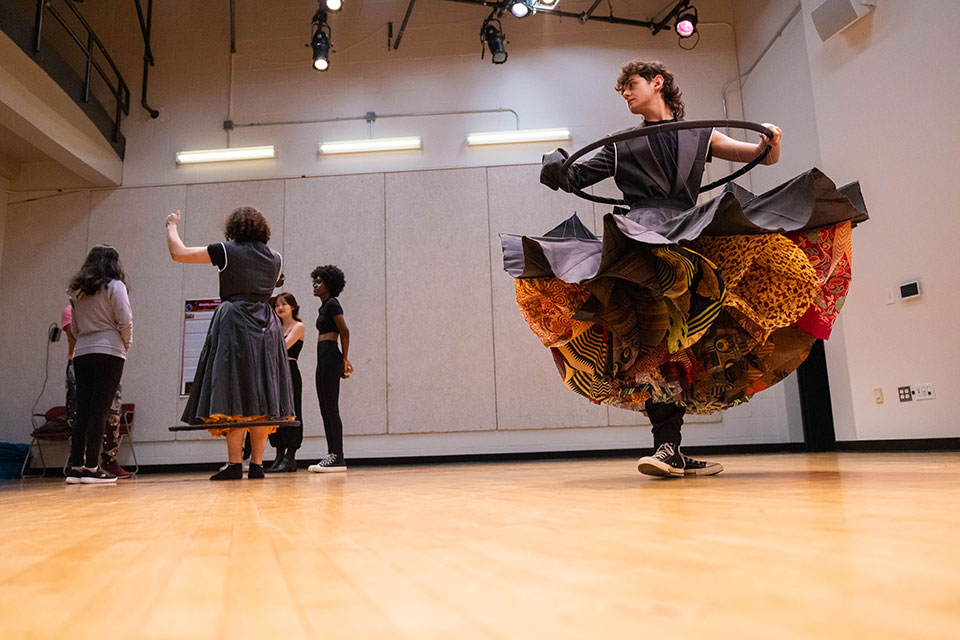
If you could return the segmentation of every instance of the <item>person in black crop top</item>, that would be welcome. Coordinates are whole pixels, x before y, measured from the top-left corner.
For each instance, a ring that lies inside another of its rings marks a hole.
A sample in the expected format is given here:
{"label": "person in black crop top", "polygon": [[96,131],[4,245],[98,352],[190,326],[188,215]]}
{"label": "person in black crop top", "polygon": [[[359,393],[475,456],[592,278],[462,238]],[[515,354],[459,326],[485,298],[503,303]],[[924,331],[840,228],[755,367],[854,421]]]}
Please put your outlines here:
{"label": "person in black crop top", "polygon": [[302,410],[302,378],[298,364],[298,358],[304,344],[305,328],[299,314],[300,307],[294,295],[287,292],[282,292],[271,298],[271,303],[282,324],[289,365],[294,391],[294,401],[297,419],[301,421],[301,426],[282,427],[270,436],[270,444],[276,448],[277,455],[273,465],[264,471],[268,473],[289,472],[297,472],[296,453],[303,441]]}
{"label": "person in black crop top", "polygon": [[[339,387],[341,378],[347,378],[354,370],[347,356],[350,344],[350,333],[344,319],[343,310],[336,296],[342,292],[345,282],[343,271],[332,264],[316,267],[311,274],[315,296],[320,298],[322,303],[318,313],[316,326],[318,331],[316,383],[318,397],[328,448],[328,455],[316,464],[308,467],[309,471],[321,473],[327,472],[346,471],[342,441],[343,429],[339,409]],[[342,347],[342,354],[337,345],[338,338]]]}
{"label": "person in black crop top", "polygon": [[212,435],[226,435],[229,463],[210,480],[238,480],[242,478],[241,458],[245,431],[249,431],[252,448],[248,479],[263,478],[262,455],[270,431],[277,427],[222,428],[215,425],[267,420],[288,421],[296,415],[292,382],[281,323],[268,301],[282,277],[282,257],[266,245],[270,238],[270,227],[262,213],[253,207],[239,207],[228,216],[224,228],[224,241],[207,246],[185,247],[177,230],[181,216],[179,211],[168,215],[166,221],[168,249],[173,260],[180,263],[213,264],[218,268],[221,303],[211,321],[181,421],[190,424],[210,424]]}

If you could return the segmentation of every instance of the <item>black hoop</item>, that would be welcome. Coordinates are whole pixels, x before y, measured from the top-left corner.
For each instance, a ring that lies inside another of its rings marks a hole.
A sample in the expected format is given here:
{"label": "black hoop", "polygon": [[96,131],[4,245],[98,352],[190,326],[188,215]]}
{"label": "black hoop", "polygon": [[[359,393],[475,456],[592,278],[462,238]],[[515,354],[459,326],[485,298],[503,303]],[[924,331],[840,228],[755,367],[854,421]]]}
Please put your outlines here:
{"label": "black hoop", "polygon": [[265,420],[261,421],[237,422],[220,422],[206,423],[194,425],[177,425],[169,427],[169,431],[173,432],[186,431],[194,431],[214,429],[231,429],[253,427],[273,426],[282,427],[292,427],[301,426],[301,422],[297,420]]}
{"label": "black hoop", "polygon": [[[747,121],[733,120],[701,120],[697,121],[678,121],[638,128],[604,137],[579,149],[567,158],[560,169],[562,176],[576,160],[593,150],[606,145],[622,141],[670,131],[705,128],[737,128],[759,132],[772,139],[774,134],[771,130],[759,124]],[[768,145],[759,155],[736,171],[699,189],[700,193],[713,189],[741,176],[762,162],[770,151]],[[588,194],[577,188],[573,187],[570,192],[584,199],[603,204],[619,205],[627,205],[627,201]]]}

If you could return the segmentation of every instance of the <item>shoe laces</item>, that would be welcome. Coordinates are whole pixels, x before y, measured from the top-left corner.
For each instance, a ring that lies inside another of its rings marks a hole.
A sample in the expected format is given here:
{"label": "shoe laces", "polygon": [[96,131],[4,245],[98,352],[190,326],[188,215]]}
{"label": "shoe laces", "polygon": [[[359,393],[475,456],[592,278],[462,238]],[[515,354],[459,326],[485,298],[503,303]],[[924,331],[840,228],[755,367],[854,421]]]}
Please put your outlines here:
{"label": "shoe laces", "polygon": [[665,461],[674,456],[676,453],[672,444],[668,442],[665,442],[660,445],[654,455],[654,457],[660,460]]}

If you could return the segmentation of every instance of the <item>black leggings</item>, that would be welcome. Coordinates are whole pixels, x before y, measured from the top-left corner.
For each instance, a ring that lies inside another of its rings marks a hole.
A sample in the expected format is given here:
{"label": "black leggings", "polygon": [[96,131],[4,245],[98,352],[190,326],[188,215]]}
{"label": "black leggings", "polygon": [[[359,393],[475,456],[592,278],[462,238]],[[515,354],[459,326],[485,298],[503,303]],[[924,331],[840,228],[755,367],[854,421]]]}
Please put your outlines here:
{"label": "black leggings", "polygon": [[646,413],[653,426],[652,431],[655,449],[665,442],[669,442],[679,446],[681,439],[681,428],[685,411],[683,406],[665,403],[656,403],[648,400],[645,405]]}
{"label": "black leggings", "polygon": [[316,387],[324,430],[328,446],[328,452],[343,457],[343,447],[342,440],[343,430],[341,418],[339,412],[339,393],[340,381],[344,371],[344,360],[336,341],[318,341],[317,350]]}
{"label": "black leggings", "polygon": [[293,387],[296,419],[302,423],[300,427],[281,427],[269,436],[270,444],[277,449],[285,449],[289,451],[295,451],[299,449],[303,442],[302,409],[302,377],[296,360],[288,359]]}
{"label": "black leggings", "polygon": [[77,398],[76,419],[73,426],[71,446],[71,465],[77,467],[83,465],[93,468],[98,465],[106,418],[120,382],[125,361],[121,357],[96,353],[73,357],[73,364],[76,378]]}

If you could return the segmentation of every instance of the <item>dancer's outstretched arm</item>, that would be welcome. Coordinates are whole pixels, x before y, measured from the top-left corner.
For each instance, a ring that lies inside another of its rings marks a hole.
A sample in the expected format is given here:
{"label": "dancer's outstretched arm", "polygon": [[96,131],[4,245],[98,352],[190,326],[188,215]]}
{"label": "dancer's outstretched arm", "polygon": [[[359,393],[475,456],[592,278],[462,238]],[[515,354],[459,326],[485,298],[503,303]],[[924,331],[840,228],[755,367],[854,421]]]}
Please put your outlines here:
{"label": "dancer's outstretched arm", "polygon": [[186,247],[179,236],[178,227],[181,217],[180,209],[173,213],[168,214],[165,222],[168,248],[171,257],[175,262],[197,264],[208,264],[212,262],[206,247]]}
{"label": "dancer's outstretched arm", "polygon": [[780,142],[782,133],[779,127],[769,123],[764,123],[764,126],[771,130],[774,135],[772,139],[768,139],[766,135],[761,135],[761,142],[753,144],[736,140],[723,134],[718,131],[714,131],[711,138],[711,151],[713,156],[720,159],[745,163],[751,161],[767,147],[771,148],[762,164],[771,165],[778,161],[780,153]]}

